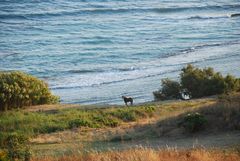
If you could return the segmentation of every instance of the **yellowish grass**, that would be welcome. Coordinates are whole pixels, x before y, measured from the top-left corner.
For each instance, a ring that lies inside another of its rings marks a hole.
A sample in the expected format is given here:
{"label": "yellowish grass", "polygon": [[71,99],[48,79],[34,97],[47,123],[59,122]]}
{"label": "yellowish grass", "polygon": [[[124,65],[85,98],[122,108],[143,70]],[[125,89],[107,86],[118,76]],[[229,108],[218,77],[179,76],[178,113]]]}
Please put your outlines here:
{"label": "yellowish grass", "polygon": [[239,161],[240,159],[240,153],[238,152],[233,151],[229,152],[225,152],[221,150],[212,150],[200,149],[184,150],[170,149],[160,150],[156,150],[148,148],[149,149],[143,148],[139,148],[141,149],[133,149],[121,151],[117,151],[99,152],[101,153],[95,152],[90,152],[86,154],[73,155],[69,156],[55,157],[51,157],[33,158],[32,161]]}

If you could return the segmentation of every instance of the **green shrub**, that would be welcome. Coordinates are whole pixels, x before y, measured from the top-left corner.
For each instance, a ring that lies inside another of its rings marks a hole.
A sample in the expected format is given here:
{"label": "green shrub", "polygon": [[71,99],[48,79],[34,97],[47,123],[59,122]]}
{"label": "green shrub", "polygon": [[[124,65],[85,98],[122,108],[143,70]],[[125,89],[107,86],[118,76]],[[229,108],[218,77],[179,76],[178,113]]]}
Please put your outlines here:
{"label": "green shrub", "polygon": [[112,115],[126,122],[131,121],[136,121],[137,119],[136,113],[134,111],[130,110],[117,110],[116,112],[112,113]]}
{"label": "green shrub", "polygon": [[153,93],[155,100],[161,100],[168,99],[177,98],[179,97],[179,93],[181,89],[181,86],[179,82],[170,80],[171,79],[165,78],[167,79],[162,79],[161,84],[162,82],[162,88],[160,90],[153,92]]}
{"label": "green shrub", "polygon": [[12,160],[23,160],[27,161],[30,160],[30,154],[31,156],[30,150],[28,144],[28,139],[23,135],[15,133],[12,133],[7,137],[5,142],[5,146],[7,150],[8,159],[9,157],[11,161]]}
{"label": "green shrub", "polygon": [[163,79],[162,82],[162,93],[168,97],[170,97],[177,98],[179,94],[179,92],[181,88],[180,83],[176,81],[173,81],[167,78],[168,79]]}
{"label": "green shrub", "polygon": [[240,91],[240,79],[237,79],[233,76],[228,74],[225,78],[224,80],[225,82],[225,86],[224,90],[226,90],[223,92],[228,93],[234,91]]}
{"label": "green shrub", "polygon": [[167,79],[163,79],[162,82],[162,89],[159,90],[154,92],[153,93],[155,100],[163,100],[175,98],[179,98],[180,94],[183,89],[187,90],[191,95],[192,98],[196,98],[213,95],[227,93],[235,91],[240,91],[240,79],[238,79],[231,75],[227,75],[226,77],[222,76],[222,74],[218,72],[214,72],[213,68],[208,68],[200,69],[193,66],[189,64],[184,68],[183,68],[181,73],[180,74],[180,83]]}
{"label": "green shrub", "polygon": [[138,117],[138,118],[142,118],[151,117],[153,116],[155,111],[156,111],[156,107],[152,106],[143,106],[145,107],[138,108],[135,110],[134,110],[136,114]]}
{"label": "green shrub", "polygon": [[8,157],[7,156],[7,152],[3,150],[0,149],[0,161],[9,161]]}
{"label": "green shrub", "polygon": [[207,96],[215,94],[219,94],[224,92],[224,77],[219,73],[215,73],[212,68],[207,68],[202,70],[202,69],[197,68],[193,67],[195,66],[189,65],[187,67],[182,69],[181,78],[181,85],[185,88],[186,88],[191,92],[192,96],[196,98],[198,97]]}
{"label": "green shrub", "polygon": [[149,114],[151,115],[156,111],[156,107],[154,106],[146,106],[148,107],[144,107],[144,111]]}
{"label": "green shrub", "polygon": [[189,90],[194,98],[213,95],[217,94],[228,93],[226,92],[236,91],[240,89],[238,78],[237,80],[234,76],[228,75],[224,77],[218,72],[214,72],[213,68],[206,68],[202,69],[196,68],[192,65],[188,65],[188,66],[182,69],[181,78],[181,84],[182,88],[185,88]]}
{"label": "green shrub", "polygon": [[116,118],[105,115],[96,115],[98,116],[94,116],[93,119],[95,121],[106,126],[113,127],[115,127],[119,125],[120,123]]}
{"label": "green shrub", "polygon": [[70,128],[75,128],[83,126],[84,127],[90,127],[91,124],[90,121],[89,121],[85,119],[76,119],[69,121],[69,123],[68,124]]}
{"label": "green shrub", "polygon": [[34,105],[55,103],[59,102],[59,98],[51,94],[51,93],[48,88],[48,86],[45,82],[25,73],[19,72],[0,72],[0,111],[4,110],[8,110],[14,108],[20,108],[24,106]]}
{"label": "green shrub", "polygon": [[50,125],[46,125],[44,128],[44,132],[43,130],[42,133],[51,133],[59,131],[63,131],[65,128],[60,125],[56,124],[57,125],[51,124]]}
{"label": "green shrub", "polygon": [[168,98],[163,94],[162,94],[161,90],[157,90],[159,91],[155,91],[153,92],[154,98],[154,100],[158,101],[162,100],[166,100]]}
{"label": "green shrub", "polygon": [[207,122],[206,118],[201,114],[196,112],[196,113],[189,114],[185,116],[183,121],[183,125],[186,130],[190,132],[196,132],[202,129],[203,127]]}

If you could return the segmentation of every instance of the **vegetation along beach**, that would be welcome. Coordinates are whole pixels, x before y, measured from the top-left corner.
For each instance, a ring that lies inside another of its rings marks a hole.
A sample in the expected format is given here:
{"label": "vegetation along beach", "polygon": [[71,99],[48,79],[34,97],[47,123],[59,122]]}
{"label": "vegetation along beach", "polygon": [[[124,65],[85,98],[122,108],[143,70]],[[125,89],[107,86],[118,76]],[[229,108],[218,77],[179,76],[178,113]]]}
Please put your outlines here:
{"label": "vegetation along beach", "polygon": [[216,1],[194,0],[116,0],[14,0],[2,0],[0,4],[0,161],[76,161],[200,161],[240,161],[240,24],[240,0],[220,0]]}

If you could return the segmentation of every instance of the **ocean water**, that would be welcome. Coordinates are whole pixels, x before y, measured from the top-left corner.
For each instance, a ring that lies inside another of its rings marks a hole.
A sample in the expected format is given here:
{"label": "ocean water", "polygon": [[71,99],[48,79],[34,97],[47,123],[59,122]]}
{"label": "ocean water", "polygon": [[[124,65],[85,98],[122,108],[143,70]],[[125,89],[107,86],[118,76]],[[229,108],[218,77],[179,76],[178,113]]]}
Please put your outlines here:
{"label": "ocean water", "polygon": [[240,13],[240,0],[138,0],[12,0],[0,0],[0,70],[20,70],[34,75],[48,82],[53,93],[60,96],[62,103],[103,104],[122,104],[121,96],[126,95],[134,97],[134,102],[139,103],[153,100],[152,92],[160,87],[160,80],[167,77],[177,79],[182,67],[189,63],[202,67],[210,66],[225,74],[230,73],[240,78],[240,17],[231,17],[232,14]]}

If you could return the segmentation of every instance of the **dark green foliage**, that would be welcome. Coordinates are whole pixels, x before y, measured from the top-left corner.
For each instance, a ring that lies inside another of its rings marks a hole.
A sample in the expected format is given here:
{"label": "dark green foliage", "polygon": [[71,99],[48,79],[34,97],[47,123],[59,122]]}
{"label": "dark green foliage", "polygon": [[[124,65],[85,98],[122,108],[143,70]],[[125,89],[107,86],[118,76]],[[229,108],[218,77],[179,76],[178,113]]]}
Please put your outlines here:
{"label": "dark green foliage", "polygon": [[30,160],[30,155],[31,155],[28,144],[28,139],[23,135],[15,133],[11,133],[6,139],[5,142],[5,147],[7,150],[8,158],[11,160],[23,160],[27,161]]}
{"label": "dark green foliage", "polygon": [[196,98],[200,97],[213,95],[215,94],[219,94],[224,92],[224,77],[219,73],[215,73],[212,68],[201,69],[193,67],[192,65],[188,65],[187,67],[182,69],[181,78],[181,85],[185,88],[186,88],[191,92],[192,96],[192,97]]}
{"label": "dark green foliage", "polygon": [[165,95],[161,93],[161,90],[157,90],[159,91],[155,91],[153,92],[154,98],[154,100],[159,101],[160,100],[164,100],[168,99]]}
{"label": "dark green foliage", "polygon": [[207,121],[204,116],[199,113],[195,112],[197,113],[188,114],[184,117],[183,124],[184,127],[187,131],[192,132],[196,132],[202,129],[203,127],[207,122]]}
{"label": "dark green foliage", "polygon": [[156,100],[163,100],[168,99],[177,98],[179,97],[179,93],[181,89],[181,86],[179,82],[170,80],[171,79],[165,78],[167,79],[162,79],[161,83],[162,89],[153,92],[155,99]]}
{"label": "dark green foliage", "polygon": [[194,98],[195,98],[212,95],[225,93],[239,90],[239,81],[234,76],[228,75],[224,77],[218,72],[213,72],[215,71],[211,68],[200,69],[195,67],[191,65],[188,65],[188,66],[182,69],[181,78],[181,82],[182,88],[185,88],[189,90]]}
{"label": "dark green foliage", "polygon": [[225,93],[227,93],[233,91],[240,91],[240,79],[236,79],[235,77],[231,75],[227,75],[224,80],[225,82]]}
{"label": "dark green foliage", "polygon": [[163,100],[175,98],[179,98],[179,94],[182,90],[186,90],[190,93],[192,98],[196,98],[213,95],[227,93],[235,91],[240,91],[240,79],[238,79],[231,75],[227,75],[226,77],[222,76],[222,74],[218,72],[214,72],[213,68],[208,68],[200,69],[195,67],[191,65],[186,66],[188,67],[183,68],[181,73],[180,76],[180,83],[167,79],[163,79],[162,82],[162,89],[159,90],[152,93],[154,94],[155,100]]}
{"label": "dark green foliage", "polygon": [[45,82],[34,77],[30,75],[20,72],[0,72],[0,111],[7,110],[14,108],[20,108],[20,107],[32,105],[47,104],[55,103],[59,102],[59,98],[51,94],[51,93],[48,88],[48,86]]}
{"label": "dark green foliage", "polygon": [[179,94],[179,92],[181,88],[180,84],[176,81],[173,81],[169,79],[163,79],[162,82],[162,93],[168,97],[170,97],[177,98]]}

